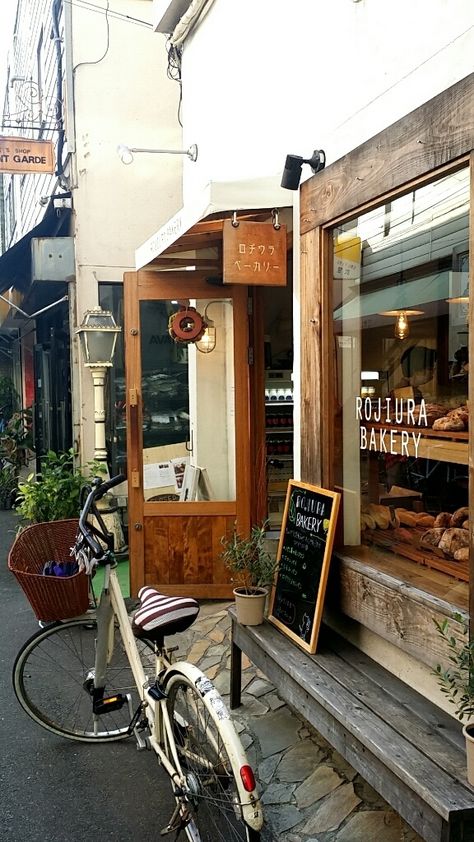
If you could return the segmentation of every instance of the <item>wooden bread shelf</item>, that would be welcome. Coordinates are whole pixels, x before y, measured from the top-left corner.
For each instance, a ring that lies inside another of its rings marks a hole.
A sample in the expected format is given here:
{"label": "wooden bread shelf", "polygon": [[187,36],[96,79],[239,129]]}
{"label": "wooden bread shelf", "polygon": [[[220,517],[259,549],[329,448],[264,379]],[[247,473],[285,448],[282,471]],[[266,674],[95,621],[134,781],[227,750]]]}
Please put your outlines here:
{"label": "wooden bread shelf", "polygon": [[[443,462],[468,465],[468,449],[469,431],[458,432],[442,431],[436,431],[431,428],[415,427],[405,427],[400,425],[389,428],[395,434],[395,449],[398,454],[406,455],[401,444],[403,431],[409,435],[405,446],[409,456]],[[378,431],[387,430],[386,424],[371,422],[366,427],[368,439],[371,430]],[[389,440],[386,440],[387,450],[372,447],[366,452],[389,452]],[[416,449],[413,439],[413,435],[420,438]]]}
{"label": "wooden bread shelf", "polygon": [[[417,563],[448,574],[461,581],[469,582],[469,565],[467,561],[456,561],[445,556],[441,551],[431,552],[428,548],[422,547],[418,543],[410,544],[395,539],[394,530],[366,529],[362,534],[363,543],[376,545],[409,559]],[[411,528],[414,534],[416,542],[426,530],[424,529]]]}

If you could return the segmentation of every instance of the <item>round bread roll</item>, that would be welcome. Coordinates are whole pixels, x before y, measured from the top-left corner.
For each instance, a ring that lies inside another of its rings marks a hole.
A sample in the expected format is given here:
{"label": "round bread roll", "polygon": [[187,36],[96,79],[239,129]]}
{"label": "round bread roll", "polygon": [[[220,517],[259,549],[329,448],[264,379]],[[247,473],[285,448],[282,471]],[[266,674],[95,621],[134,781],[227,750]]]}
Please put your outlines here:
{"label": "round bread roll", "polygon": [[451,518],[450,526],[455,527],[461,527],[463,523],[469,516],[469,507],[461,507],[454,512]]}
{"label": "round bread roll", "polygon": [[469,519],[466,519],[462,524],[462,528],[466,530],[469,530]]}
{"label": "round bread roll", "polygon": [[439,549],[451,556],[459,549],[469,546],[469,533],[465,530],[461,528],[453,528],[453,527],[445,530],[438,544]]}
{"label": "round bread roll", "polygon": [[436,528],[439,527],[447,527],[451,525],[451,513],[445,512],[440,512],[435,518],[433,526]]}
{"label": "round bread roll", "polygon": [[444,527],[438,527],[429,529],[422,534],[420,538],[420,544],[427,547],[437,547],[445,531]]}
{"label": "round bread roll", "polygon": [[462,547],[455,551],[454,555],[454,559],[457,561],[469,561],[469,547]]}

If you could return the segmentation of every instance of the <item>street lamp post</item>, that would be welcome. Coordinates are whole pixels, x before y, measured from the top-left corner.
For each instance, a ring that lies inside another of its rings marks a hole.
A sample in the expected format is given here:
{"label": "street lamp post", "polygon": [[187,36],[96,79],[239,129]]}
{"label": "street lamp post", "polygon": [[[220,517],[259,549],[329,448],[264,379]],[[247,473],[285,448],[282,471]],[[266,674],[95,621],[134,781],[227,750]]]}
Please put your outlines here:
{"label": "street lamp post", "polygon": [[108,474],[105,426],[106,415],[105,410],[105,385],[107,369],[111,367],[116,345],[117,336],[121,329],[116,323],[111,311],[105,311],[99,306],[85,312],[82,324],[76,331],[80,338],[85,366],[89,368],[93,379],[94,393],[94,459],[104,465]]}

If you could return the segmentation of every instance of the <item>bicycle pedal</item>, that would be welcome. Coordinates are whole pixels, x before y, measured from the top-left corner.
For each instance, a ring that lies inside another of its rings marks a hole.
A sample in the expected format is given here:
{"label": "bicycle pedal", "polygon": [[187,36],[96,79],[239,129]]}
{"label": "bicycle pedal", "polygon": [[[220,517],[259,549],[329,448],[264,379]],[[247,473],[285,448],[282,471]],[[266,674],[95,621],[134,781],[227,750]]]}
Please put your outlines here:
{"label": "bicycle pedal", "polygon": [[112,696],[99,699],[94,701],[93,706],[93,713],[99,715],[119,710],[126,704],[128,700],[126,695],[122,694],[117,694]]}

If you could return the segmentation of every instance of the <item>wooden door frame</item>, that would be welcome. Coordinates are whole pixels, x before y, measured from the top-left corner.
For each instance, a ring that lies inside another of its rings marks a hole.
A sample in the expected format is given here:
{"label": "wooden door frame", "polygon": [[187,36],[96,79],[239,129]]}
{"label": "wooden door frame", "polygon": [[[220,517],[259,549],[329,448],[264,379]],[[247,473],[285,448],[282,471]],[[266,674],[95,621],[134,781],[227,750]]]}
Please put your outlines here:
{"label": "wooden door frame", "polygon": [[[250,399],[248,367],[238,364],[242,359],[248,360],[249,328],[247,315],[247,287],[204,285],[207,275],[202,272],[162,272],[145,269],[124,274],[124,336],[126,385],[129,545],[133,563],[130,571],[131,593],[136,594],[145,577],[144,536],[144,514],[184,515],[189,514],[225,514],[234,517],[237,529],[244,534],[248,533],[251,519],[250,444],[249,403]],[[182,298],[232,298],[234,305],[234,359],[236,483],[236,502],[224,501],[178,504],[166,502],[144,503],[142,481],[143,474],[142,423],[140,301],[163,299]]]}

